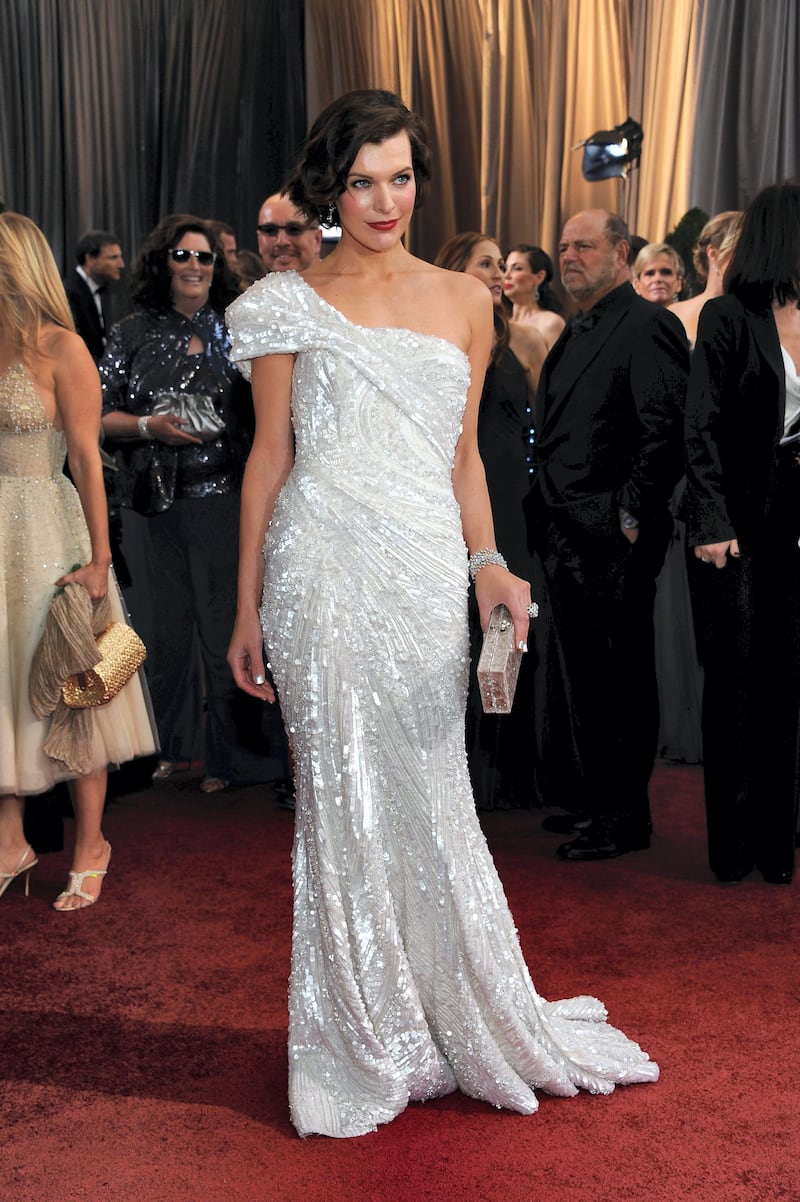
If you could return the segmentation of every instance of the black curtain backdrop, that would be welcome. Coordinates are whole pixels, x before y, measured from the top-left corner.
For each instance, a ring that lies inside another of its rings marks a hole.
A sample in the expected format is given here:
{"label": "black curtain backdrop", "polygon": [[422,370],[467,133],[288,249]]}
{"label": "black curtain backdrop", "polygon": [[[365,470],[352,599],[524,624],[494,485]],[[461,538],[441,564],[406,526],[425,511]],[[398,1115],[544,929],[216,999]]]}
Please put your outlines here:
{"label": "black curtain backdrop", "polygon": [[105,228],[117,232],[127,259],[132,259],[145,234],[168,212],[186,211],[231,222],[241,245],[255,248],[255,227],[259,203],[283,181],[305,132],[304,0],[0,0],[0,195],[7,207],[27,214],[42,227],[62,268],[73,266],[76,239],[89,228]]}
{"label": "black curtain backdrop", "polygon": [[701,56],[698,77],[697,112],[691,168],[690,203],[713,213],[747,206],[764,186],[800,175],[800,8],[794,0],[697,0],[701,22]]}

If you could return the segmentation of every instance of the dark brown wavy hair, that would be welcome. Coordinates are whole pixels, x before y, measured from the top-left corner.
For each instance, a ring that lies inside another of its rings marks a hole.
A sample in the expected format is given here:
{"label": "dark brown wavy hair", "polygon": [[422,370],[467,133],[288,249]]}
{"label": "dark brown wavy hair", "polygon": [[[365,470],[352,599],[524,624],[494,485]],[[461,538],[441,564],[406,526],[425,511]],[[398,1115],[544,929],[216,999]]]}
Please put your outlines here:
{"label": "dark brown wavy hair", "polygon": [[168,252],[189,232],[201,234],[208,240],[210,249],[216,253],[213,276],[209,294],[209,305],[221,314],[239,293],[238,282],[227,265],[223,250],[210,223],[191,214],[172,214],[162,219],[146,238],[140,249],[132,271],[132,296],[137,304],[160,310],[172,309],[171,276],[168,265]]}
{"label": "dark brown wavy hair", "polygon": [[423,203],[431,173],[427,131],[420,117],[408,109],[396,94],[382,89],[360,89],[346,93],[327,107],[316,119],[300,152],[297,163],[282,190],[309,220],[328,227],[337,224],[336,201],[344,191],[353,162],[362,146],[367,143],[380,144],[400,133],[407,133],[411,145],[412,163],[416,184],[416,207]]}
{"label": "dark brown wavy hair", "polygon": [[515,244],[506,253],[506,257],[512,253],[523,254],[527,259],[530,270],[534,273],[545,271],[545,277],[538,287],[538,305],[543,310],[550,311],[562,316],[564,315],[564,308],[551,286],[554,272],[552,261],[547,253],[540,247],[530,244]]}

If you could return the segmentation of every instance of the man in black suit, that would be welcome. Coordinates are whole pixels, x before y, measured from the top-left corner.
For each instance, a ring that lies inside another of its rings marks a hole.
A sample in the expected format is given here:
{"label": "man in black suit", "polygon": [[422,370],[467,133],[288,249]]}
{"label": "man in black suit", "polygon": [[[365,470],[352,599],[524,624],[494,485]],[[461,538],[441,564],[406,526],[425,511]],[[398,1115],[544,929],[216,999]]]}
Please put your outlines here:
{"label": "man in black suit", "polygon": [[604,209],[577,213],[565,224],[559,248],[562,285],[583,311],[569,322],[543,365],[535,411],[537,467],[526,507],[531,544],[539,559],[563,653],[585,791],[575,804],[585,817],[576,825],[568,816],[561,828],[578,836],[558,849],[560,858],[579,861],[602,859],[649,847],[651,826],[648,786],[657,747],[658,713],[654,657],[653,606],[656,580],[671,534],[670,498],[682,471],[682,416],[689,360],[688,346],[680,322],[660,307],[635,295],[628,266],[630,236],[622,219]]}
{"label": "man in black suit", "polygon": [[78,334],[82,337],[96,362],[102,357],[110,324],[110,312],[106,291],[108,284],[119,280],[125,265],[118,237],[109,231],[90,231],[81,238],[76,249],[78,266],[65,281],[65,287]]}

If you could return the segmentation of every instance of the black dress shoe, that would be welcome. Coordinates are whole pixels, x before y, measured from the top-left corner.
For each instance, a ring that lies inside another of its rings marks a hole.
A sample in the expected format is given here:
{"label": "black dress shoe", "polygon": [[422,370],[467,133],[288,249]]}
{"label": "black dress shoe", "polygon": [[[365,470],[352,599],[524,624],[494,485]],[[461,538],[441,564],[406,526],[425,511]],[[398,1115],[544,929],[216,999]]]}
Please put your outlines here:
{"label": "black dress shoe", "polygon": [[791,884],[793,877],[793,872],[790,870],[781,871],[769,870],[762,870],[763,879],[767,883],[782,885],[787,885]]}
{"label": "black dress shoe", "polygon": [[274,797],[279,808],[291,811],[295,810],[295,802],[294,785],[291,779],[276,780],[272,784],[272,789]]}
{"label": "black dress shoe", "polygon": [[753,872],[755,865],[753,859],[747,858],[747,854],[744,850],[742,857],[737,860],[734,856],[726,863],[718,858],[715,862],[711,862],[710,867],[717,881],[722,884],[738,884]]}
{"label": "black dress shoe", "polygon": [[562,814],[554,814],[547,816],[542,820],[541,829],[549,833],[566,834],[584,831],[591,825],[591,820],[587,815],[578,813],[566,813]]}
{"label": "black dress shoe", "polygon": [[563,844],[557,848],[556,855],[563,860],[577,862],[588,862],[615,858],[633,851],[644,850],[650,848],[650,835],[646,832],[633,834],[629,831],[616,831],[590,827],[586,832],[571,842]]}

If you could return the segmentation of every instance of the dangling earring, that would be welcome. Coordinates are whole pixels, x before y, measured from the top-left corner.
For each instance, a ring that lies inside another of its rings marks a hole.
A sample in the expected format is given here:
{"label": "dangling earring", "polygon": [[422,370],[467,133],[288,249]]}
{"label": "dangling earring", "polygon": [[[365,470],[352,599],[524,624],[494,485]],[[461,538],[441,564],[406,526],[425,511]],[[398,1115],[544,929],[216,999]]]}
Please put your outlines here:
{"label": "dangling earring", "polygon": [[321,214],[322,223],[327,226],[331,227],[338,224],[338,213],[334,203],[330,202],[323,210]]}
{"label": "dangling earring", "polygon": [[534,299],[535,303],[539,303],[540,299],[540,289],[537,284],[534,291]]}

